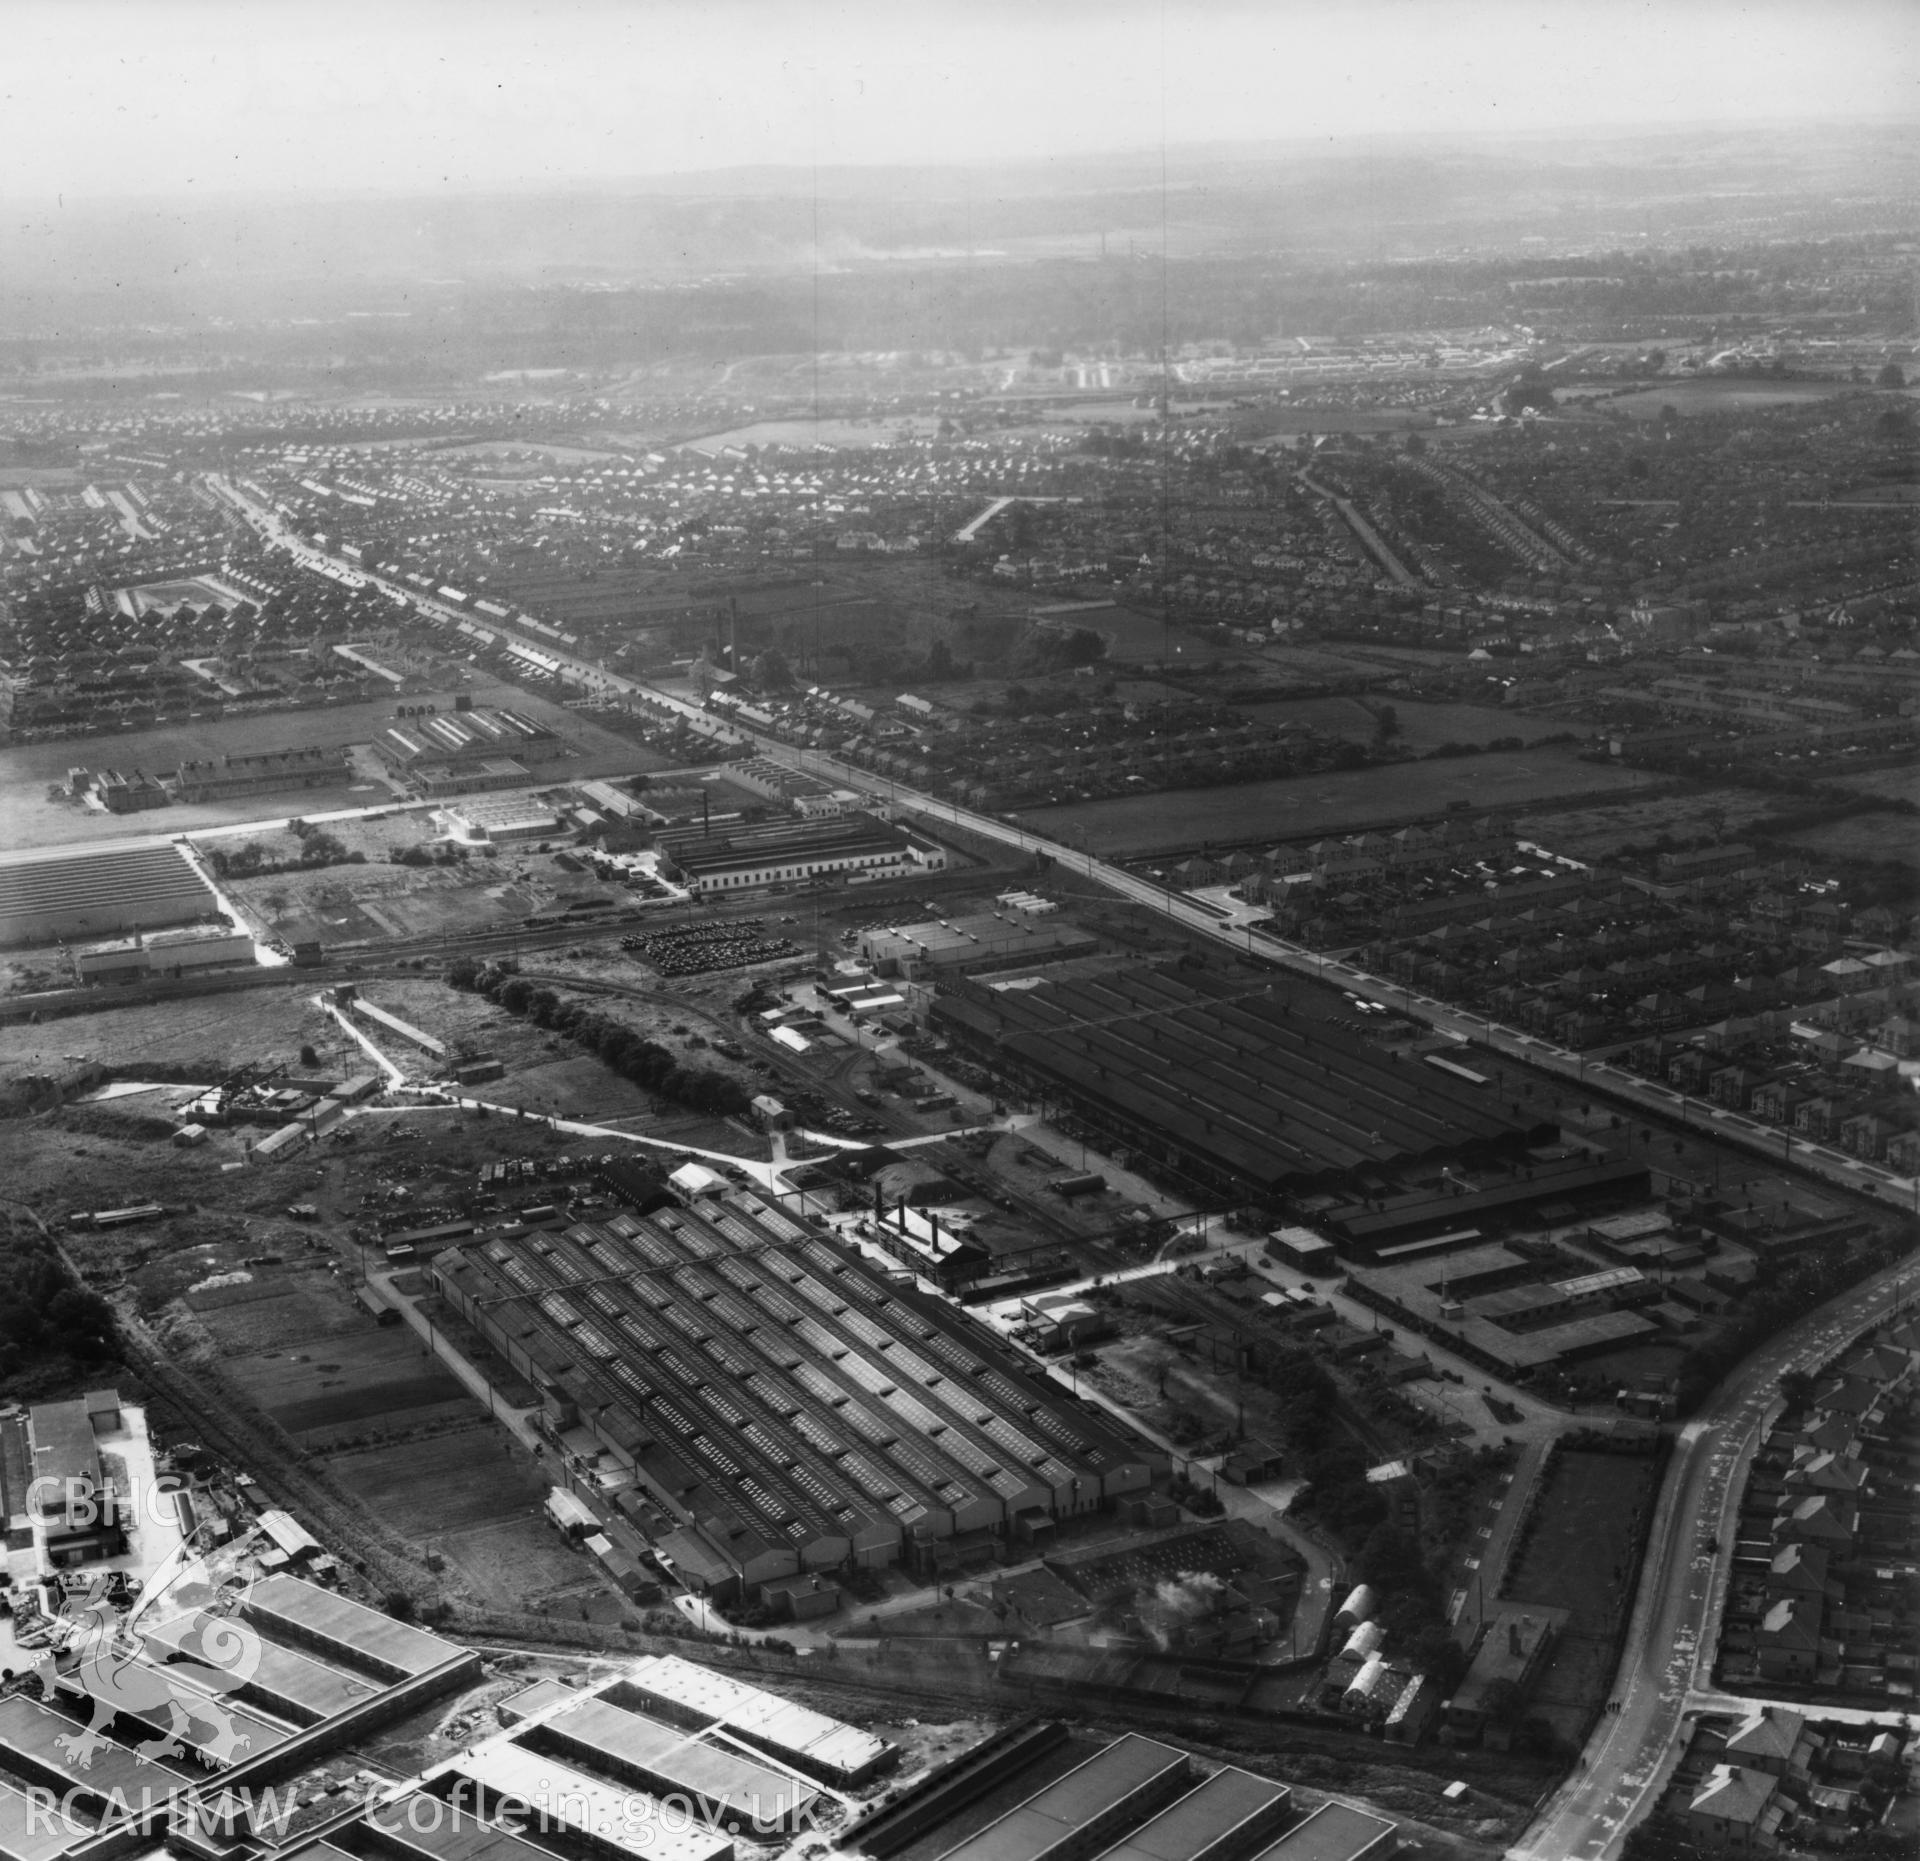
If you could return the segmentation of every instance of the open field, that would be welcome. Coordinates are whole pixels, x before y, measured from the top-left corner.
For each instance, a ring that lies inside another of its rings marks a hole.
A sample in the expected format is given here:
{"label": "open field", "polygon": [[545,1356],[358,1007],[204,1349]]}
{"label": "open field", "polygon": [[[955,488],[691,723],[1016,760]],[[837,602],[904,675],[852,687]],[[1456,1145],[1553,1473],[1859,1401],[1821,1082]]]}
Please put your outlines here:
{"label": "open field", "polygon": [[[8,796],[2,842],[7,847],[54,845],[80,840],[167,835],[295,814],[307,816],[378,805],[393,798],[393,789],[370,776],[344,788],[283,790],[120,817],[45,796],[75,765],[171,772],[181,761],[368,742],[394,717],[395,700],[382,698],[363,702],[222,718],[0,748],[0,792]],[[660,758],[583,716],[517,685],[483,678],[469,686],[476,704],[510,707],[557,730],[577,753],[541,769],[540,779],[556,783],[659,767]],[[452,710],[452,695],[421,698]]]}
{"label": "open field", "polygon": [[[230,897],[254,916],[278,927],[303,919],[316,919],[329,946],[455,933],[518,924],[533,915],[587,900],[626,901],[626,895],[597,881],[590,872],[569,872],[548,854],[509,845],[495,859],[476,856],[453,866],[414,867],[392,863],[384,847],[368,853],[368,861],[225,883]],[[371,831],[400,846],[429,841],[436,832],[429,816],[413,813],[370,825]],[[270,855],[284,858],[297,850],[290,836],[261,836]],[[367,837],[367,827],[343,824],[342,841]]]}
{"label": "open field", "polygon": [[1536,1687],[1532,1707],[1567,1741],[1582,1737],[1613,1668],[1613,1641],[1635,1589],[1641,1514],[1651,1505],[1661,1466],[1655,1457],[1592,1453],[1570,1448],[1557,1455],[1521,1541],[1515,1548],[1503,1597],[1511,1601],[1569,1608],[1571,1613]]}
{"label": "open field", "polygon": [[1786,843],[1832,857],[1868,860],[1898,860],[1909,866],[1920,867],[1920,818],[1892,813],[1863,813],[1840,821],[1783,837]]}
{"label": "open field", "polygon": [[[507,1076],[475,1090],[484,1101],[603,1122],[618,1120],[623,1128],[654,1136],[686,1115],[668,1104],[655,1116],[656,1098],[616,1074],[573,1041],[506,1012],[479,995],[459,992],[440,982],[382,980],[367,984],[366,997],[457,1049],[491,1052],[507,1066]],[[709,1040],[718,1029],[712,1016],[680,1001],[653,1002],[629,996],[596,996],[581,992],[581,1000],[673,1050],[682,1062],[737,1078],[756,1091],[761,1089],[753,1069],[693,1042]],[[632,959],[611,951],[574,958],[540,956],[528,961],[523,974],[564,990],[568,976],[594,977],[648,989],[654,982]],[[374,1029],[377,1043],[411,1073],[419,1057]],[[733,1131],[728,1148],[738,1148],[739,1134]],[[733,993],[747,985],[737,979]]]}
{"label": "open field", "polygon": [[1431,816],[1457,799],[1477,807],[1515,809],[1550,798],[1629,788],[1635,779],[1631,772],[1583,762],[1564,749],[1554,748],[1396,765],[1341,775],[1316,775],[1200,790],[1186,790],[1021,811],[1023,824],[1099,854],[1137,856],[1184,851],[1205,841],[1217,846],[1325,832],[1347,832]]}
{"label": "open field", "polygon": [[1734,837],[1775,811],[1778,798],[1734,787],[1677,788],[1665,778],[1628,771],[1622,771],[1628,782],[1614,797],[1594,806],[1524,811],[1517,822],[1521,835],[1562,854],[1581,859],[1602,859],[1628,844],[1648,845],[1664,833],[1683,841],[1722,831]]}
{"label": "open field", "polygon": [[[307,1342],[308,1349],[235,1353],[226,1363],[227,1373],[266,1414],[304,1444],[417,1428],[474,1412],[473,1397],[436,1361],[428,1360],[421,1339],[408,1327],[380,1328],[362,1314],[364,1327],[357,1334],[278,1340]],[[242,1304],[210,1315],[217,1334],[224,1336],[229,1312],[246,1313]],[[248,1334],[244,1318],[238,1328]]]}
{"label": "open field", "polygon": [[1262,702],[1236,708],[1264,722],[1295,722],[1359,741],[1370,741],[1376,732],[1376,714],[1383,702],[1390,703],[1399,724],[1398,741],[1422,753],[1448,741],[1482,744],[1504,737],[1519,737],[1525,744],[1566,733],[1566,723],[1491,706],[1430,703],[1396,697],[1364,703],[1350,696]]}
{"label": "open field", "polygon": [[888,446],[908,440],[934,437],[941,422],[936,414],[892,418],[807,420],[799,419],[761,421],[684,441],[685,449],[712,456],[729,447],[784,447],[806,450],[820,445],[849,450]]}
{"label": "open field", "polygon": [[491,1426],[478,1426],[451,1434],[336,1454],[326,1462],[333,1477],[385,1524],[427,1551],[441,1554],[484,1604],[520,1609],[563,1591],[573,1594],[607,1589],[591,1559],[570,1547],[545,1521],[540,1510],[547,1485],[534,1466]]}
{"label": "open field", "polygon": [[309,974],[285,987],[269,986],[174,1002],[112,1007],[113,993],[102,989],[102,1010],[38,1024],[24,1023],[0,1027],[0,1081],[40,1071],[57,1076],[72,1070],[68,1056],[79,1056],[124,1069],[144,1064],[204,1067],[214,1079],[244,1060],[298,1069],[301,1046],[313,1044],[325,1069],[367,1070],[365,1056],[312,1001],[320,982]]}
{"label": "open field", "polygon": [[1578,1626],[1610,1629],[1631,1589],[1630,1551],[1634,1541],[1633,1519],[1656,1485],[1660,1465],[1653,1457],[1568,1450],[1557,1455],[1523,1542],[1514,1556],[1505,1593],[1514,1600],[1571,1607]]}
{"label": "open field", "polygon": [[384,1344],[393,1334],[376,1332],[371,1319],[320,1261],[300,1260],[292,1269],[282,1266],[237,1267],[208,1273],[182,1293],[181,1299],[232,1356],[241,1357],[339,1339],[352,1356],[355,1342]]}
{"label": "open field", "polygon": [[478,1423],[469,1428],[423,1440],[339,1451],[328,1457],[328,1467],[340,1484],[395,1530],[414,1538],[501,1522],[539,1509],[548,1487],[524,1452],[514,1450],[503,1432],[490,1424]]}
{"label": "open field", "polygon": [[1663,407],[1670,405],[1681,415],[1746,412],[1767,407],[1808,404],[1852,393],[1877,392],[1846,381],[1771,381],[1726,377],[1658,382],[1639,391],[1607,399],[1601,404],[1635,418],[1657,419]]}

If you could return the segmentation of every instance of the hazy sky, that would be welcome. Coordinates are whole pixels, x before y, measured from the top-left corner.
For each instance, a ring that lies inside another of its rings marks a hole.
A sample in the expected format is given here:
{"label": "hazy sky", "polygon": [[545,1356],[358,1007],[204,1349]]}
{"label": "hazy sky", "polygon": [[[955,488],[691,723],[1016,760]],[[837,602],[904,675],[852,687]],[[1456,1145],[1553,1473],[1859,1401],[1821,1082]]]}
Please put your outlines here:
{"label": "hazy sky", "polygon": [[1220,140],[1920,115],[1920,7],[1911,0],[1300,0],[967,0],[335,0],[6,0],[0,7],[0,193],[10,198],[306,188],[458,190],[770,163],[855,164],[1023,159]]}

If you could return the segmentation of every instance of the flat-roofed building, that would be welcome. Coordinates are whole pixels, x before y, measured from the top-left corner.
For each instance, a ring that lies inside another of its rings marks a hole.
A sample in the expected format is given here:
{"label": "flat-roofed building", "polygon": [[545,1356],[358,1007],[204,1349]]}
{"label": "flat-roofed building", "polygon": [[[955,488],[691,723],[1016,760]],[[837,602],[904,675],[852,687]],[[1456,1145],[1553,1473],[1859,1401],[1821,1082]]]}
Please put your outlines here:
{"label": "flat-roofed building", "polygon": [[1328,1802],[1289,1830],[1258,1856],[1258,1861],[1385,1861],[1399,1850],[1398,1825],[1342,1802]]}
{"label": "flat-roofed building", "polygon": [[176,798],[183,803],[205,803],[257,794],[316,788],[348,787],[355,779],[349,750],[345,744],[334,746],[316,746],[183,762],[173,772],[171,780]]}
{"label": "flat-roofed building", "polygon": [[1020,913],[995,911],[871,930],[862,935],[859,954],[880,975],[916,980],[935,973],[964,973],[1084,955],[1098,948],[1098,938],[1074,925]]}
{"label": "flat-roofed building", "polygon": [[37,1544],[48,1567],[71,1565],[118,1551],[123,1538],[118,1498],[104,1479],[95,1422],[109,1433],[119,1428],[119,1399],[110,1391],[99,1396],[31,1406],[27,1414],[31,1469],[23,1509],[30,1519]]}
{"label": "flat-roofed building", "polygon": [[102,938],[214,918],[218,901],[179,849],[168,843],[52,851],[39,849],[0,856],[0,947]]}
{"label": "flat-roofed building", "polygon": [[794,820],[736,828],[710,834],[701,828],[669,829],[656,836],[665,875],[701,895],[858,874],[880,877],[944,870],[949,860],[944,846],[861,811],[817,820]]}
{"label": "flat-roofed building", "polygon": [[897,1758],[899,1750],[888,1741],[677,1656],[652,1656],[638,1663],[624,1683],[635,1699],[680,1722],[722,1726],[734,1738],[762,1750],[801,1771],[843,1788],[856,1787]]}
{"label": "flat-roofed building", "polygon": [[499,1717],[526,1750],[551,1754],[596,1775],[661,1796],[707,1805],[713,1817],[764,1832],[798,1826],[821,1794],[814,1785],[691,1731],[647,1715],[630,1702],[641,1697],[617,1679],[586,1692],[551,1682],[539,1683],[502,1703]]}
{"label": "flat-roofed building", "polygon": [[514,1742],[496,1739],[451,1761],[450,1773],[475,1785],[475,1807],[485,1816],[507,1809],[534,1833],[572,1851],[608,1856],[611,1861],[733,1861],[735,1844],[728,1834],[690,1815],[667,1815],[663,1804],[595,1777],[552,1756],[536,1753]]}
{"label": "flat-roofed building", "polygon": [[561,832],[561,818],[554,808],[530,796],[462,802],[443,811],[448,824],[467,839],[498,844],[545,837]]}
{"label": "flat-roofed building", "polygon": [[1286,1786],[1230,1765],[1212,1775],[1168,1805],[1125,1839],[1105,1851],[1100,1861],[1245,1861],[1285,1825],[1291,1813],[1291,1790]]}
{"label": "flat-roofed building", "polygon": [[939,1861],[1086,1861],[1183,1790],[1193,1774],[1188,1756],[1175,1748],[1137,1734],[1127,1734],[1047,1785],[973,1835],[946,1850]]}
{"label": "flat-roofed building", "polygon": [[412,1627],[345,1597],[287,1576],[274,1576],[253,1585],[242,1603],[242,1613],[266,1632],[294,1645],[314,1647],[328,1660],[338,1660],[392,1682],[416,1678],[463,1657],[474,1662],[469,1652],[423,1629]]}

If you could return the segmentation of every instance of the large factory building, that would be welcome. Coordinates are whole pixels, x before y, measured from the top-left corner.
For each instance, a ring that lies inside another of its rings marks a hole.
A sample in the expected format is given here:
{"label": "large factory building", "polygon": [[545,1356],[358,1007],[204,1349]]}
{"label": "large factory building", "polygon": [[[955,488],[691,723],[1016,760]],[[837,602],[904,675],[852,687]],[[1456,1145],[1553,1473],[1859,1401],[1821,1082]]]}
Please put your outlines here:
{"label": "large factory building", "polygon": [[218,915],[218,901],[176,846],[162,842],[128,846],[109,843],[85,849],[37,849],[0,857],[0,947],[64,941],[77,942],[211,919]]}
{"label": "large factory building", "polygon": [[1118,1431],[1028,1374],[994,1337],[961,1312],[886,1277],[881,1270],[745,1192],[729,1192],[689,1209],[665,1209],[547,1232],[477,1239],[439,1254],[432,1274],[457,1312],[541,1391],[555,1430],[585,1429],[616,1487],[629,1484],[656,1513],[647,1526],[682,1578],[720,1597],[806,1570],[907,1561],[924,1570],[1007,1540],[1044,1545],[1057,1519],[1097,1509],[1150,1483],[1146,1460]]}
{"label": "large factory building", "polygon": [[1087,1119],[1158,1159],[1220,1185],[1269,1193],[1349,1185],[1442,1158],[1477,1164],[1512,1160],[1559,1135],[1551,1120],[1513,1107],[1466,1078],[1421,1065],[1292,1008],[1285,986],[1268,980],[1144,970],[1040,981],[1014,991],[962,980],[945,982],[929,1013],[933,1027],[1001,1073],[1067,1100]]}

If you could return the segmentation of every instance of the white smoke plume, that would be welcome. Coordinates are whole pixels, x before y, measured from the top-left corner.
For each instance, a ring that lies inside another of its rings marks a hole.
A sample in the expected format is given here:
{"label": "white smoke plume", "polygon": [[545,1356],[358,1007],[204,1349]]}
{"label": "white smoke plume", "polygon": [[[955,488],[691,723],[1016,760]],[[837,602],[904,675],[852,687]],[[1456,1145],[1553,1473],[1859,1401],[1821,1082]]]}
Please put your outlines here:
{"label": "white smoke plume", "polygon": [[1141,1627],[1161,1653],[1169,1651],[1176,1631],[1187,1624],[1205,1620],[1214,1614],[1226,1585],[1214,1572],[1182,1572],[1178,1577],[1161,1582],[1149,1593],[1142,1595],[1136,1606]]}

